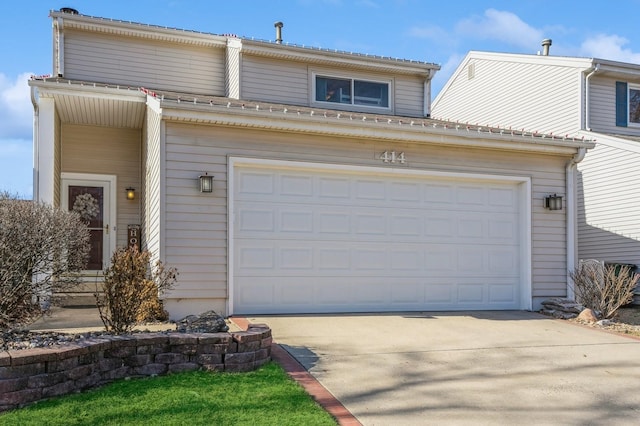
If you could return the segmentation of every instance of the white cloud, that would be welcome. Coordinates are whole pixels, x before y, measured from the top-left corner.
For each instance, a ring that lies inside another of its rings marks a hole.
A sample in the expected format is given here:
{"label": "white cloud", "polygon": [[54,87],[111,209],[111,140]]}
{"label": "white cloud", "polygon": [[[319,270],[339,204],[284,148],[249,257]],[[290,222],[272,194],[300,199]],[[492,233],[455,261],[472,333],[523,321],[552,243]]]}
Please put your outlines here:
{"label": "white cloud", "polygon": [[22,198],[31,198],[32,194],[32,165],[33,161],[32,148],[32,144],[30,139],[4,139],[0,138],[0,192],[6,191],[12,194],[17,194]]}
{"label": "white cloud", "polygon": [[32,123],[33,111],[30,99],[30,89],[27,82],[31,73],[23,73],[19,75],[12,81],[5,75],[0,73],[0,138],[30,138],[32,133]]}
{"label": "white cloud", "polygon": [[429,40],[438,43],[445,42],[447,43],[453,40],[448,33],[443,29],[437,26],[426,26],[424,27],[412,27],[408,30],[407,34],[412,37]]}
{"label": "white cloud", "polygon": [[615,35],[600,34],[589,38],[582,43],[580,48],[581,54],[585,56],[632,63],[640,64],[640,53],[636,53],[627,48],[623,47],[630,42],[626,38]]}
{"label": "white cloud", "polygon": [[492,9],[487,9],[482,17],[477,16],[461,20],[456,26],[456,32],[462,35],[469,36],[480,39],[487,39],[499,41],[507,44],[517,46],[529,50],[538,45],[543,38],[543,30],[532,27],[523,21],[514,13]]}

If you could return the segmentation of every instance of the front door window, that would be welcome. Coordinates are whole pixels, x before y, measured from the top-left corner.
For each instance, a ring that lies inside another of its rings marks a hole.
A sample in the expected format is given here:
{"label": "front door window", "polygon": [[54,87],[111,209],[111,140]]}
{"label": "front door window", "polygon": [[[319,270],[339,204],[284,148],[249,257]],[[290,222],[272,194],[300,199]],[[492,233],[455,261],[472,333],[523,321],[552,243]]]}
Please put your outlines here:
{"label": "front door window", "polygon": [[78,213],[84,222],[88,225],[90,233],[90,246],[91,246],[87,268],[89,270],[103,270],[104,242],[104,234],[107,230],[104,220],[104,188],[99,186],[68,185],[68,210]]}
{"label": "front door window", "polygon": [[115,246],[115,234],[116,228],[112,222],[115,218],[115,201],[112,189],[115,185],[115,176],[72,173],[62,173],[61,202],[61,207],[67,210],[76,212],[87,225],[90,232],[90,250],[87,271],[100,271],[108,267],[110,255]]}

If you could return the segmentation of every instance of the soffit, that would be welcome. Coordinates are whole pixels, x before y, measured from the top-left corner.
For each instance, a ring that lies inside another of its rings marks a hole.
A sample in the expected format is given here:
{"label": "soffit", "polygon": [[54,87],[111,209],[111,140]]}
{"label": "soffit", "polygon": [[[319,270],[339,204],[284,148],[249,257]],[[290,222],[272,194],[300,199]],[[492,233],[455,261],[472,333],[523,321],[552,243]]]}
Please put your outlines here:
{"label": "soffit", "polygon": [[66,87],[61,84],[39,84],[32,81],[30,85],[38,87],[38,95],[42,98],[54,98],[56,110],[62,123],[71,124],[140,129],[143,126],[146,108],[146,96],[135,89],[117,89],[109,91],[102,88],[95,88],[82,86],[78,87],[70,86]]}

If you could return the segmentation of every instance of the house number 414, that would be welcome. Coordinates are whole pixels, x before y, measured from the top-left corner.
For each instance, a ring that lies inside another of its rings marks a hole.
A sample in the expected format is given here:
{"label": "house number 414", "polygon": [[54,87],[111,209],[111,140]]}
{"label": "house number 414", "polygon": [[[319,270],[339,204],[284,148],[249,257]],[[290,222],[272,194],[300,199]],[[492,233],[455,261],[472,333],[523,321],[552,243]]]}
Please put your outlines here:
{"label": "house number 414", "polygon": [[405,164],[406,161],[404,152],[399,153],[395,151],[385,151],[378,157],[385,163],[396,163]]}

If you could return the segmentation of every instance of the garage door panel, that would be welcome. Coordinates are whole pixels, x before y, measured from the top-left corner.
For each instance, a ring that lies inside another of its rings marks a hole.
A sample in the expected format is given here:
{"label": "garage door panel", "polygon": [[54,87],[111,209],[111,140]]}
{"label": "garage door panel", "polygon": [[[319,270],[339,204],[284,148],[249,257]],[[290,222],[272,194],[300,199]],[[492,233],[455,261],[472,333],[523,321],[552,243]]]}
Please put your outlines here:
{"label": "garage door panel", "polygon": [[239,313],[364,312],[374,311],[460,309],[519,309],[520,289],[519,192],[517,184],[399,175],[388,176],[369,173],[361,176],[351,171],[264,168],[255,165],[236,168],[232,208],[234,311]]}
{"label": "garage door panel", "polygon": [[261,275],[266,273],[273,276],[303,276],[308,273],[317,276],[333,276],[337,274],[351,277],[358,276],[379,276],[391,278],[399,276],[428,276],[440,277],[452,274],[462,277],[502,278],[506,277],[515,278],[519,277],[518,246],[479,246],[472,244],[435,244],[370,242],[365,246],[358,242],[345,242],[338,245],[329,241],[271,240],[236,240],[235,255],[237,266],[235,275],[239,277]]}
{"label": "garage door panel", "polygon": [[473,239],[487,245],[509,243],[518,238],[519,222],[517,216],[512,214],[480,213],[476,212],[470,213],[451,210],[443,211],[434,211],[427,209],[418,210],[395,208],[380,208],[377,213],[372,213],[370,207],[365,207],[303,206],[289,206],[273,205],[268,208],[263,204],[256,202],[238,202],[236,210],[235,237],[240,238],[263,237],[268,234],[269,238],[286,239],[298,237],[307,238],[312,234],[314,239],[346,239],[360,238],[387,241],[439,241],[465,242]]}

